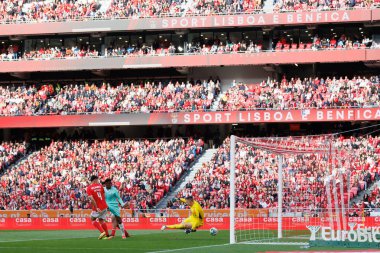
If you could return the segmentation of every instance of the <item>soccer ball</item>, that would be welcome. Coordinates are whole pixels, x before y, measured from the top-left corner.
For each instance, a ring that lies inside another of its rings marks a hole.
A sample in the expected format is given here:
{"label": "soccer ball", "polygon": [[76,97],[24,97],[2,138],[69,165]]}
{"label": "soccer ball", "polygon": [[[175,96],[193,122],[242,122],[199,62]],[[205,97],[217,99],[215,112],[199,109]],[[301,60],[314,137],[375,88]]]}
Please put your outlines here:
{"label": "soccer ball", "polygon": [[213,228],[210,229],[210,235],[215,236],[217,235],[218,231],[217,229],[213,227]]}

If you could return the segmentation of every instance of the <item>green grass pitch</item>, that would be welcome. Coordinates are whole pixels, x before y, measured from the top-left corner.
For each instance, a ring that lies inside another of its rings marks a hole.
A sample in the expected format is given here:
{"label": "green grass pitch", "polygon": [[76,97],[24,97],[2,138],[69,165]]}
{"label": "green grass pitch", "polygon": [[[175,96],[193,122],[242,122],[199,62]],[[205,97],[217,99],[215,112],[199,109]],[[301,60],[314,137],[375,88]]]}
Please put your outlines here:
{"label": "green grass pitch", "polygon": [[97,240],[98,232],[94,230],[82,230],[80,231],[0,231],[0,253],[7,253],[29,252],[34,253],[62,252],[75,253],[98,253],[102,252],[107,253],[128,252],[132,253],[153,252],[161,253],[168,252],[179,252],[184,253],[188,252],[197,253],[207,252],[207,253],[252,252],[281,251],[305,251],[300,246],[268,245],[228,245],[229,235],[229,231],[219,231],[218,236],[211,236],[208,231],[200,231],[187,235],[182,231],[154,231],[150,230],[146,231],[130,231],[132,237],[125,240],[121,240],[120,231],[117,231],[117,237],[111,240]]}

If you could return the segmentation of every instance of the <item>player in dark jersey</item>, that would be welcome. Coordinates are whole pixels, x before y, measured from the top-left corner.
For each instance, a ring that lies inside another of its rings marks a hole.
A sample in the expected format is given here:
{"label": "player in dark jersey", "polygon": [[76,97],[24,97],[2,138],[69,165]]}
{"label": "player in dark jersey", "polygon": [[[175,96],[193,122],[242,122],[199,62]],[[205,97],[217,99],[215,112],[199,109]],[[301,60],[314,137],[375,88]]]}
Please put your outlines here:
{"label": "player in dark jersey", "polygon": [[[101,233],[98,238],[99,240],[105,238],[110,238],[107,227],[105,220],[106,219],[107,211],[108,206],[107,206],[105,198],[105,194],[103,186],[101,185],[97,176],[93,175],[90,179],[91,183],[87,188],[87,194],[90,200],[92,206],[92,210],[91,217],[92,223]],[[98,223],[97,218],[99,221]]]}
{"label": "player in dark jersey", "polygon": [[126,203],[123,202],[116,187],[112,186],[112,181],[109,177],[103,183],[105,187],[104,188],[106,200],[107,206],[108,204],[108,209],[112,215],[112,220],[113,226],[111,234],[114,238],[116,232],[116,228],[119,227],[122,233],[122,239],[127,239],[125,238],[130,237],[129,233],[125,230],[124,225],[121,217],[119,204],[122,207],[124,207]]}

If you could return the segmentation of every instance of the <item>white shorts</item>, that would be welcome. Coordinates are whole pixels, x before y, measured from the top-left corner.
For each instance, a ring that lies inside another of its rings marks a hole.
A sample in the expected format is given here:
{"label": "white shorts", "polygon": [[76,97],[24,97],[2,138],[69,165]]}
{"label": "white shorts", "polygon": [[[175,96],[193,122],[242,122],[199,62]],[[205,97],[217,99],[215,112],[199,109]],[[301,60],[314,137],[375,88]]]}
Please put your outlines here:
{"label": "white shorts", "polygon": [[106,220],[107,213],[107,209],[105,209],[99,212],[95,211],[93,211],[91,213],[91,217],[97,219],[101,219]]}

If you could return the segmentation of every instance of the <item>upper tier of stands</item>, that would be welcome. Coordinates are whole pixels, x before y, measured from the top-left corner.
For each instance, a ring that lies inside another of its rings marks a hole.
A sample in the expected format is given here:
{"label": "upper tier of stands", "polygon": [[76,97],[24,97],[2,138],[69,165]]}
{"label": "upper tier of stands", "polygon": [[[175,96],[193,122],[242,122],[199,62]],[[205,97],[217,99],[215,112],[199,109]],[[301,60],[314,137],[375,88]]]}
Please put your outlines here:
{"label": "upper tier of stands", "polygon": [[[173,1],[163,0],[141,0],[131,1],[125,0],[103,1],[61,1],[55,0],[43,1],[26,1],[4,0],[0,2],[0,23],[29,22],[37,22],[76,20],[101,19],[128,18],[144,18],[174,16],[180,17],[190,15],[214,15],[244,13],[263,13],[264,0],[250,0],[240,1],[234,0],[216,1],[216,2],[205,0],[177,0]],[[358,8],[368,8],[379,5],[379,0],[373,0],[365,1],[361,0],[353,1],[324,1],[276,0],[264,11],[268,12],[307,11]]]}

